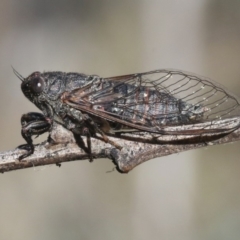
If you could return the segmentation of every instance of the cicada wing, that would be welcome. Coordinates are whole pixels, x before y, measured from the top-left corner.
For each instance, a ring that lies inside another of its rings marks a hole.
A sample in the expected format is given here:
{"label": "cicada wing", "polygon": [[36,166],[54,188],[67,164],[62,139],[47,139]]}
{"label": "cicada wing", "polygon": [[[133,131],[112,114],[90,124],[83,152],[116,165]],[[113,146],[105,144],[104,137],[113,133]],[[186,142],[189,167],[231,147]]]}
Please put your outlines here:
{"label": "cicada wing", "polygon": [[95,116],[101,117],[109,121],[119,123],[129,128],[162,134],[190,135],[192,134],[197,135],[232,131],[239,126],[240,107],[238,98],[231,93],[222,86],[208,79],[196,75],[181,71],[173,70],[158,70],[149,72],[106,78],[99,78],[92,82],[88,87],[76,89],[65,98],[65,102],[75,108]]}

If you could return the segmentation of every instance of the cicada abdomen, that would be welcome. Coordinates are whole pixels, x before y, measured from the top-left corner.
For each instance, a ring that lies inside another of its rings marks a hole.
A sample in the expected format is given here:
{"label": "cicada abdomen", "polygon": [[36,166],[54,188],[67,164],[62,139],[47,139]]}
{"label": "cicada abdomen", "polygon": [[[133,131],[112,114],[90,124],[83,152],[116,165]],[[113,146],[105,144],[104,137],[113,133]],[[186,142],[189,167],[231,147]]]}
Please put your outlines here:
{"label": "cicada abdomen", "polygon": [[[122,120],[125,122],[135,124],[137,129],[144,130],[145,126],[149,132],[159,133],[163,135],[206,135],[210,134],[214,135],[231,132],[240,126],[240,102],[238,98],[224,87],[209,79],[182,71],[172,70],[158,70],[149,72],[103,79],[110,86],[108,91],[103,86],[102,91],[105,90],[105,101],[101,102],[101,89],[97,94],[93,102],[93,107],[96,111],[101,108],[101,112]],[[107,104],[106,99],[112,99]]]}

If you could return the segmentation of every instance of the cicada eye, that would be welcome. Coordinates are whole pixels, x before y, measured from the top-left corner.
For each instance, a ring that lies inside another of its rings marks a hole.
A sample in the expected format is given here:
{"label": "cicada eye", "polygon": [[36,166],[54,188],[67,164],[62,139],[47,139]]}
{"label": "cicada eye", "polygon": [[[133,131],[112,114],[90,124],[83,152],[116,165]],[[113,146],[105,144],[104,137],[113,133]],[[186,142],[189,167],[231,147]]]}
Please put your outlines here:
{"label": "cicada eye", "polygon": [[41,93],[44,89],[44,80],[40,77],[36,77],[32,78],[29,84],[31,88],[31,90],[35,93]]}

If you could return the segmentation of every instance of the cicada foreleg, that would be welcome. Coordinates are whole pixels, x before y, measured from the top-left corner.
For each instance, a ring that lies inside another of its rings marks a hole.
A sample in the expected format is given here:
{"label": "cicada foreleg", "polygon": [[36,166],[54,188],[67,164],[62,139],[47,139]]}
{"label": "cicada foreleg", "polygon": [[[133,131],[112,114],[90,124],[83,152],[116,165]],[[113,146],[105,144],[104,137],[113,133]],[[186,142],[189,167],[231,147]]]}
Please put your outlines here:
{"label": "cicada foreleg", "polygon": [[34,135],[38,136],[50,130],[52,125],[52,121],[51,119],[44,116],[43,114],[34,112],[31,112],[26,114],[22,115],[21,120],[22,129],[21,131],[22,137],[26,140],[27,144],[25,144],[21,145],[17,148],[26,150],[27,152],[19,157],[19,161],[27,157],[32,154],[33,154],[34,150],[34,147],[32,137]]}

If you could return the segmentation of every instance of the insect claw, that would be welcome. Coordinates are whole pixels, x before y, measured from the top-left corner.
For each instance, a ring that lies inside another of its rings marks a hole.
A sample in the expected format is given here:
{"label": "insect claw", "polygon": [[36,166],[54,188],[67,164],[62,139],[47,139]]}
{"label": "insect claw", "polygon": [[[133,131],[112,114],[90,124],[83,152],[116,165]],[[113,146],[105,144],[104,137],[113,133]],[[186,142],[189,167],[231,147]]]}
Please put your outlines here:
{"label": "insect claw", "polygon": [[17,148],[22,150],[26,150],[28,152],[24,154],[23,154],[18,157],[19,161],[20,161],[25,158],[31,155],[32,153],[33,155],[34,150],[34,146],[32,146],[28,144],[23,144],[17,147]]}

